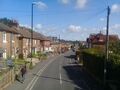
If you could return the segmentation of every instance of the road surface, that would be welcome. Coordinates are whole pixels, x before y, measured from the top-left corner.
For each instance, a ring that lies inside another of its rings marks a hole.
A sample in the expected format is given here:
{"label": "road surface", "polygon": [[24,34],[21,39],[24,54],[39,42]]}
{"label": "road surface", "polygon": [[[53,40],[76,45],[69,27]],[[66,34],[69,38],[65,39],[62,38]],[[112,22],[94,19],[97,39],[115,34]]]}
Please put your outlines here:
{"label": "road surface", "polygon": [[70,51],[58,57],[57,58],[46,65],[37,73],[33,73],[33,74],[36,78],[31,82],[28,85],[25,90],[101,90],[96,83],[88,74],[83,71],[81,66],[77,64],[76,60],[74,58],[75,55],[74,52]]}

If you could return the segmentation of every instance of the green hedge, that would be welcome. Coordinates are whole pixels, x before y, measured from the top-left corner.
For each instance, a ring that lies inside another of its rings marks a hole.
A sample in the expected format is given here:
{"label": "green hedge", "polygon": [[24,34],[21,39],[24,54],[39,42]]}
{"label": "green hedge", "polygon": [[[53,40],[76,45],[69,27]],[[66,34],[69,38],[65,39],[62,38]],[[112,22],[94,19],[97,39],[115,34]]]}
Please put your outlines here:
{"label": "green hedge", "polygon": [[104,71],[103,73],[104,69],[104,57],[101,55],[95,54],[94,55],[92,51],[92,53],[90,52],[86,52],[86,51],[82,53],[83,55],[83,65],[86,69],[86,70],[92,74],[92,76],[93,76],[98,80],[101,82],[103,81],[104,75]]}
{"label": "green hedge", "polygon": [[[97,79],[101,82],[103,82],[104,72],[103,73],[104,69],[104,64],[105,56],[104,52],[101,51],[103,50],[93,49],[87,49],[82,52],[83,57],[82,55],[83,59],[83,65],[86,69],[88,72],[89,72]],[[114,81],[118,83],[120,83],[120,55],[115,54],[111,54],[110,53],[109,58],[107,62],[107,66],[106,64],[107,68],[107,80],[110,81]]]}
{"label": "green hedge", "polygon": [[120,83],[120,55],[112,54],[110,56],[109,54],[109,59],[107,67],[108,73],[107,72],[108,79],[113,81],[118,82]]}

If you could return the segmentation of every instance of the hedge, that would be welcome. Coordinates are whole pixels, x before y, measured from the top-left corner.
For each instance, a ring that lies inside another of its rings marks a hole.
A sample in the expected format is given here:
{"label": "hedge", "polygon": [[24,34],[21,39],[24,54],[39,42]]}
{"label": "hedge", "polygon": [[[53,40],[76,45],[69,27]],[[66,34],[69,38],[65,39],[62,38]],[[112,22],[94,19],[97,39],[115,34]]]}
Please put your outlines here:
{"label": "hedge", "polygon": [[[87,49],[82,52],[83,57],[82,55],[83,59],[83,65],[87,71],[91,73],[96,79],[102,83],[103,83],[104,74],[103,70],[104,72],[104,64],[105,56],[104,52],[101,51],[103,50],[93,49]],[[120,85],[120,55],[115,54],[111,53],[113,54],[109,54],[109,58],[107,62],[107,80],[110,81],[115,82]]]}
{"label": "hedge", "polygon": [[103,58],[105,57],[101,57],[98,55],[93,54],[85,52],[84,52],[82,53],[83,57],[83,65],[88,72],[92,74],[92,76],[93,76],[98,80],[101,82],[103,81],[104,75],[104,71],[103,73],[104,69],[104,59]]}

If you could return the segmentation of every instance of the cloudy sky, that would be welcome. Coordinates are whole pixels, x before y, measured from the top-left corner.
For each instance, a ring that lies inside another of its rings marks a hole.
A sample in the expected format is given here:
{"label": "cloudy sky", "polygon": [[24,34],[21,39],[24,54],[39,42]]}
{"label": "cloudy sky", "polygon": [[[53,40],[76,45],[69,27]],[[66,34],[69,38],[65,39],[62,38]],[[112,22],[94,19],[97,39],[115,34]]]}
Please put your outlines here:
{"label": "cloudy sky", "polygon": [[0,18],[4,17],[8,17],[8,18],[17,20],[22,26],[30,27],[31,25],[31,6],[34,1],[34,30],[35,30],[42,33],[46,35],[53,36],[61,36],[61,38],[69,40],[86,40],[87,37],[92,33],[97,33],[101,31],[101,32],[105,33],[106,28],[106,20],[107,6],[109,5],[111,9],[110,20],[110,34],[116,34],[120,36],[120,0],[1,0],[0,5]]}

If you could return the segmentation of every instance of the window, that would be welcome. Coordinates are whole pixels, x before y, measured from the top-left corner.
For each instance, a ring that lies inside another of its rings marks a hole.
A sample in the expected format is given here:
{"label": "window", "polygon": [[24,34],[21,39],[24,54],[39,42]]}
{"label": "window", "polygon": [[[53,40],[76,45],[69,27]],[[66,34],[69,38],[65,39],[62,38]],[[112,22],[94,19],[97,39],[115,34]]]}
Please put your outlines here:
{"label": "window", "polygon": [[38,40],[34,40],[35,45],[37,41]]}
{"label": "window", "polygon": [[26,45],[30,46],[31,42],[31,40],[30,39],[26,39]]}
{"label": "window", "polygon": [[11,33],[11,38],[13,44],[14,42],[14,34]]}
{"label": "window", "polygon": [[3,54],[3,58],[7,59],[5,58],[7,58],[6,49],[5,50]]}
{"label": "window", "polygon": [[6,32],[3,32],[3,42],[6,43]]}
{"label": "window", "polygon": [[26,45],[29,45],[29,39],[26,39]]}

